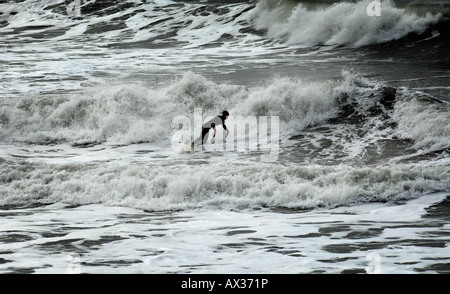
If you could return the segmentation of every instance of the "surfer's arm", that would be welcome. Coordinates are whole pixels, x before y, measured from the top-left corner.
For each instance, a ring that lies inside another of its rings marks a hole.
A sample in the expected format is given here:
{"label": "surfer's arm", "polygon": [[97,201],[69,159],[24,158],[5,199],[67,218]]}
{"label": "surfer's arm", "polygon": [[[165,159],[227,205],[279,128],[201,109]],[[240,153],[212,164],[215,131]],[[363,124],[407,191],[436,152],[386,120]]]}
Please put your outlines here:
{"label": "surfer's arm", "polygon": [[211,126],[212,127],[214,131],[213,136],[214,138],[216,135],[216,128],[215,123],[212,123]]}
{"label": "surfer's arm", "polygon": [[226,134],[225,138],[228,137],[229,133],[229,131],[226,125],[224,124],[226,123],[223,123],[223,127],[226,131]]}

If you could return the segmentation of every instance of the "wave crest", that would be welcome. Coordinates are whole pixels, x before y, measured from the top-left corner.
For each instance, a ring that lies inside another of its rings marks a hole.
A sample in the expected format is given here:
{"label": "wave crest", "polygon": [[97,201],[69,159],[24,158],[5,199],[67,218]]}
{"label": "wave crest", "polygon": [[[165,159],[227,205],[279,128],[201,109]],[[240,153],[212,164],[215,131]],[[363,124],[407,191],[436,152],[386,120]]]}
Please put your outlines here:
{"label": "wave crest", "polygon": [[281,40],[289,44],[298,44],[310,46],[317,45],[345,45],[356,47],[387,42],[401,38],[411,33],[421,34],[431,25],[435,24],[442,18],[441,14],[434,15],[430,14],[423,16],[408,12],[404,9],[397,8],[389,1],[381,1],[381,16],[368,16],[367,7],[372,1],[361,1],[357,3],[336,3],[330,6],[310,9],[304,4],[298,4],[294,9],[289,5],[281,5],[275,6],[267,0],[263,0],[258,3],[254,17],[256,28],[267,30],[267,35],[272,38]]}
{"label": "wave crest", "polygon": [[226,163],[212,163],[207,165],[182,167],[110,164],[106,165],[46,165],[23,162],[5,162],[0,164],[3,172],[0,176],[0,183],[4,188],[0,205],[5,205],[60,202],[77,205],[98,203],[108,205],[125,206],[151,210],[165,210],[215,207],[223,209],[238,209],[256,207],[281,207],[297,209],[312,209],[322,207],[332,207],[382,201],[392,201],[415,198],[425,193],[449,190],[449,170],[444,166],[391,165],[387,166],[359,168],[339,167],[307,167],[259,164],[248,166]]}

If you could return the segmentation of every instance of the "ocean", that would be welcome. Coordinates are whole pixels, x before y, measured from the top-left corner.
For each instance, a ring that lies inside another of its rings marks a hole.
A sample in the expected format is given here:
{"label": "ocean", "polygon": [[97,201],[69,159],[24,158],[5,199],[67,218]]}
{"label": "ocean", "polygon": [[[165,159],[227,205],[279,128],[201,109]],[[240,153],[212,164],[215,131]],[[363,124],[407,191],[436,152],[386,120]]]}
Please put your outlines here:
{"label": "ocean", "polygon": [[[357,1],[257,0],[253,1],[189,0],[41,0],[0,0],[0,273],[235,274],[300,274],[333,273],[395,274],[450,273],[450,1],[431,0]],[[216,127],[217,136],[190,153],[179,148],[199,136],[202,123],[228,109],[230,116],[225,122],[231,134],[227,138],[221,125]]]}

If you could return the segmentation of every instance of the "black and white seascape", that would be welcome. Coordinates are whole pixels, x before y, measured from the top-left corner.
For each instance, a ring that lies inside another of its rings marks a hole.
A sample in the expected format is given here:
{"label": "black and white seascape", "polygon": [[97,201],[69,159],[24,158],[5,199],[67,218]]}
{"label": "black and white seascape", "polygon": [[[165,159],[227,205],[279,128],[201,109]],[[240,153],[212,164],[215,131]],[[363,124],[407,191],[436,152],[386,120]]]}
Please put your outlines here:
{"label": "black and white seascape", "polygon": [[[248,1],[128,0],[114,1],[96,0],[0,0],[0,273],[210,273],[214,274],[379,273],[450,273],[450,19],[450,2],[438,0],[351,1],[261,0]],[[204,149],[197,145],[193,154],[180,148],[199,135],[197,126],[226,109],[231,114],[226,123],[231,133],[225,140],[223,128],[218,125],[216,139],[210,135]]]}

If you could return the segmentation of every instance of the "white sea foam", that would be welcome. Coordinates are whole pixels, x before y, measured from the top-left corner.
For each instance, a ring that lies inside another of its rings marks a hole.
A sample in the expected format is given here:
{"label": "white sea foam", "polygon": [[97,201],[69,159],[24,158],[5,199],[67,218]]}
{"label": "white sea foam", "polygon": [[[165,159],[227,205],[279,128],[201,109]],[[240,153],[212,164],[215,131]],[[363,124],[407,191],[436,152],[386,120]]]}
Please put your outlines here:
{"label": "white sea foam", "polygon": [[338,94],[334,87],[337,85],[331,82],[315,83],[307,83],[299,79],[281,78],[275,78],[265,87],[251,91],[247,100],[243,103],[242,108],[247,114],[260,116],[267,115],[278,116],[281,120],[290,126],[285,128],[285,132],[292,133],[303,129],[308,126],[314,125],[336,115],[338,111],[336,104],[336,98]]}
{"label": "white sea foam", "polygon": [[427,150],[439,150],[450,147],[450,126],[448,122],[450,121],[450,114],[448,111],[448,105],[444,103],[438,104],[433,101],[424,102],[423,99],[419,100],[420,96],[404,88],[402,95],[404,99],[396,104],[395,111],[392,118],[398,123],[398,133],[400,137],[414,140],[415,144],[414,148],[422,148],[426,147]]}
{"label": "white sea foam", "polygon": [[104,84],[106,79],[115,82],[134,81],[142,75],[157,75],[164,71],[174,74],[187,71],[205,72],[223,75],[246,69],[266,70],[279,66],[296,66],[306,58],[309,64],[348,60],[350,56],[337,56],[335,52],[328,52],[329,56],[317,55],[317,48],[305,52],[297,53],[291,44],[299,44],[303,47],[318,44],[360,46],[398,39],[410,33],[421,33],[442,18],[436,15],[418,16],[384,2],[381,17],[368,17],[365,11],[366,1],[359,3],[338,3],[332,6],[310,9],[303,4],[285,9],[274,4],[284,2],[263,0],[256,3],[219,3],[179,2],[175,5],[169,1],[152,1],[144,3],[131,1],[113,4],[91,1],[83,4],[81,17],[67,16],[66,2],[57,0],[39,1],[28,1],[0,3],[0,10],[5,13],[0,14],[2,41],[9,48],[3,52],[3,58],[7,63],[2,71],[4,95],[9,97],[22,96],[37,93],[58,93],[62,91],[79,90],[94,84]]}
{"label": "white sea foam", "polygon": [[[187,72],[182,78],[173,80],[165,85],[152,88],[135,85],[96,86],[79,93],[66,96],[36,96],[20,99],[13,103],[5,101],[0,113],[0,122],[2,126],[1,140],[8,142],[19,142],[39,144],[56,143],[84,144],[89,143],[128,144],[140,142],[159,142],[168,143],[175,130],[171,128],[171,121],[178,115],[193,117],[195,108],[201,108],[205,119],[208,116],[220,114],[225,108],[234,116],[278,116],[280,120],[280,134],[285,137],[295,135],[309,127],[321,125],[331,118],[339,117],[343,107],[351,106],[358,115],[365,119],[357,126],[343,124],[328,136],[342,137],[345,128],[347,139],[339,144],[345,148],[356,148],[360,146],[361,151],[353,150],[354,155],[360,154],[367,145],[381,139],[396,136],[414,140],[417,148],[430,148],[436,150],[448,147],[449,130],[445,121],[448,121],[447,105],[438,105],[416,100],[414,92],[406,90],[398,92],[394,112],[386,111],[384,115],[372,115],[374,106],[383,111],[379,104],[384,87],[381,83],[364,78],[349,72],[344,72],[341,80],[324,82],[306,82],[301,79],[279,77],[272,79],[262,86],[256,87],[248,87],[215,83],[198,74]],[[389,123],[393,121],[398,124],[398,128],[393,128]]]}
{"label": "white sea foam", "polygon": [[94,162],[87,164],[80,161],[69,163],[49,163],[41,160],[23,161],[14,161],[7,159],[1,163],[2,173],[0,177],[3,188],[1,205],[62,202],[72,204],[86,204],[99,203],[107,205],[125,206],[153,210],[162,210],[204,208],[238,209],[265,206],[272,207],[303,208],[331,207],[361,203],[410,199],[434,191],[446,191],[450,185],[450,172],[445,164],[436,165],[418,164],[396,164],[368,167],[336,166],[304,166],[256,163],[245,164],[242,159],[237,163],[222,159],[218,161],[211,160],[206,164],[191,162],[187,164],[175,157],[165,160],[166,164],[161,165],[149,156],[147,160],[136,162],[129,158],[111,158],[109,162]]}
{"label": "white sea foam", "polygon": [[254,16],[256,27],[260,29],[266,29],[269,37],[280,39],[290,44],[315,45],[347,45],[355,47],[386,42],[401,38],[411,33],[421,33],[430,25],[439,21],[441,15],[433,15],[419,16],[396,7],[389,1],[381,1],[381,16],[377,17],[368,16],[366,9],[371,1],[360,1],[356,3],[336,3],[330,6],[311,9],[303,4],[298,4],[294,9],[289,5],[276,5],[271,1],[266,0],[259,2]]}
{"label": "white sea foam", "polygon": [[102,86],[95,87],[82,93],[63,98],[33,97],[23,99],[13,106],[5,106],[0,114],[3,125],[3,140],[39,143],[62,141],[77,143],[88,141],[118,143],[129,143],[147,141],[167,140],[173,134],[170,126],[172,119],[177,115],[193,115],[194,108],[202,108],[204,115],[216,115],[227,109],[234,115],[273,115],[280,116],[283,122],[295,130],[320,122],[336,113],[332,84],[305,83],[300,80],[276,79],[267,86],[260,88],[249,88],[212,82],[200,75],[189,72],[180,79],[165,87],[155,89],[134,85]]}
{"label": "white sea foam", "polygon": [[[444,201],[450,188],[448,105],[431,98],[434,88],[423,88],[431,78],[414,85],[410,75],[394,84],[407,82],[415,90],[426,90],[426,95],[399,87],[394,101],[383,101],[386,84],[349,72],[337,73],[351,61],[366,63],[364,59],[339,54],[346,51],[364,55],[364,51],[344,48],[303,48],[315,44],[359,46],[394,40],[411,33],[420,33],[438,20],[440,16],[416,15],[383,2],[382,18],[368,18],[363,4],[342,3],[312,9],[295,1],[260,1],[256,3],[222,3],[218,1],[121,1],[113,6],[103,1],[81,1],[90,7],[76,18],[66,15],[66,0],[0,2],[0,28],[2,52],[0,114],[0,203],[2,222],[0,272],[64,273],[78,265],[81,273],[170,273],[258,273],[365,272],[371,252],[381,256],[381,273],[445,272],[448,237],[445,212],[426,212],[430,206]],[[277,162],[261,163],[260,152],[197,152],[193,155],[175,152],[170,145],[172,119],[177,115],[192,116],[195,108],[202,108],[204,117],[229,109],[232,115],[280,117],[280,155]],[[229,71],[236,80],[248,73],[252,78],[232,84],[216,81],[228,78]],[[447,36],[438,27],[419,44]],[[287,74],[263,81],[273,70]],[[291,8],[283,9],[270,6],[290,2]],[[382,72],[368,68],[369,75],[376,76]],[[408,73],[411,60],[398,74]],[[165,79],[184,72],[182,77]]]}
{"label": "white sea foam", "polygon": [[69,273],[232,273],[312,273],[316,272],[339,273],[346,271],[367,272],[371,262],[367,257],[376,253],[380,258],[379,273],[437,273],[447,260],[447,227],[441,225],[440,220],[423,218],[427,208],[443,201],[448,194],[436,193],[400,204],[380,203],[326,210],[294,213],[282,213],[263,210],[245,211],[205,210],[151,213],[129,208],[92,205],[69,207],[59,204],[26,209],[10,209],[2,215],[2,240],[16,240],[2,243],[0,272]]}

